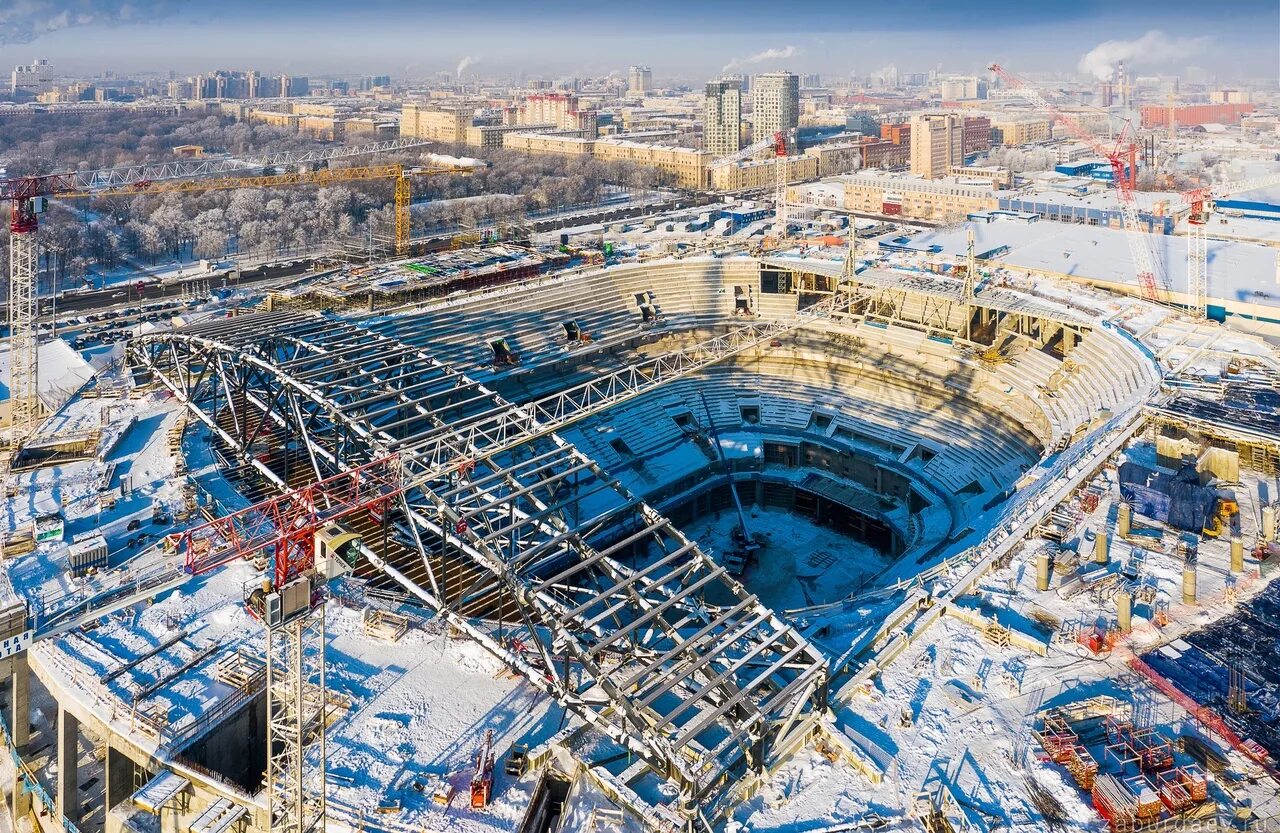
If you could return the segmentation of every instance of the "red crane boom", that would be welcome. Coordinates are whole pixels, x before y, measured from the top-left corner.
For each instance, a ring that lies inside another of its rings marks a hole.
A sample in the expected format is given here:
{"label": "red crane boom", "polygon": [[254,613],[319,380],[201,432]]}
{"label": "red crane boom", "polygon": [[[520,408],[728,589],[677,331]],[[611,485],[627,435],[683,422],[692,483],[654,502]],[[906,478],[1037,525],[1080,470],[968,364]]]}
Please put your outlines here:
{"label": "red crane boom", "polygon": [[390,455],[333,476],[281,494],[241,510],[172,535],[169,541],[184,558],[185,570],[194,575],[207,573],[238,558],[251,558],[266,551],[274,557],[274,586],[281,587],[314,564],[314,539],[316,531],[324,525],[361,511],[378,511],[403,490],[403,483],[397,455]]}
{"label": "red crane boom", "polygon": [[1136,145],[1124,142],[1127,126],[1111,148],[1074,118],[1062,112],[1022,79],[1004,69],[1001,65],[992,63],[988,68],[1012,88],[1019,90],[1028,100],[1062,124],[1073,137],[1086,144],[1098,155],[1106,158],[1111,168],[1139,284],[1144,298],[1151,301],[1161,301],[1156,279],[1154,263],[1146,238],[1146,231],[1142,229],[1138,216],[1135,188],[1136,182]]}

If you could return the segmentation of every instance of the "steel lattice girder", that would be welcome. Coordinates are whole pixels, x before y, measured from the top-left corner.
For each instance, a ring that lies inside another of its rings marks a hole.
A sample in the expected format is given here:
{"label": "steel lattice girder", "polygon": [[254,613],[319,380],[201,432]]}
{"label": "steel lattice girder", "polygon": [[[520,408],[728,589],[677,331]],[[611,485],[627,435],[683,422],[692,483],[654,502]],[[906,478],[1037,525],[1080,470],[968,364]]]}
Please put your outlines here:
{"label": "steel lattice girder", "polygon": [[[405,538],[415,544],[428,568],[431,588],[418,587],[390,565],[378,564],[410,590],[439,609],[447,608],[427,553],[446,547],[471,559],[491,575],[473,590],[505,589],[518,599],[538,661],[470,626],[468,631],[571,709],[679,784],[687,807],[710,804],[725,808],[725,777],[772,764],[771,748],[793,748],[792,740],[824,706],[828,668],[821,654],[735,582],[696,545],[551,430],[587,415],[715,361],[716,349],[729,356],[795,325],[751,325],[685,352],[693,361],[660,356],[651,375],[630,368],[623,380],[594,383],[529,410],[550,416],[547,424],[414,348],[349,323],[293,314],[262,314],[143,337],[129,346],[134,363],[155,372],[199,417],[278,486],[282,480],[250,453],[265,423],[285,427],[304,441],[318,477],[398,447],[414,489],[404,496]],[[218,400],[245,405],[230,434],[217,425]],[[616,557],[643,544],[653,560],[646,568],[628,568]],[[428,430],[428,440],[411,445],[396,442],[405,424]],[[583,669],[578,681],[556,669],[561,657]],[[577,511],[583,500],[607,501],[584,520]],[[574,508],[560,498],[573,477]],[[249,406],[260,413],[255,425],[245,424]],[[604,702],[586,696],[595,687],[606,694]],[[726,602],[709,606],[708,594]],[[441,465],[446,449],[452,466]]]}

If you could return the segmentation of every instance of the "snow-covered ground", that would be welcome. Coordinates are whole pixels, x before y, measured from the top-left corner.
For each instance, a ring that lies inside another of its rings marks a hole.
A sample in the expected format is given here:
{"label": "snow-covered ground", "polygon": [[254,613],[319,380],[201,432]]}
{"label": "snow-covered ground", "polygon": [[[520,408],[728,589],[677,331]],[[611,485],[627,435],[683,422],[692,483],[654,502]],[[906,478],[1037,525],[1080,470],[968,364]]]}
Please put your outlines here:
{"label": "snow-covered ground", "polygon": [[[955,605],[963,614],[978,611],[1021,633],[1050,641],[1047,657],[995,643],[962,619],[945,615],[927,631],[912,632],[905,651],[846,702],[834,702],[833,730],[861,737],[889,761],[884,783],[874,786],[861,774],[810,749],[800,752],[733,814],[732,830],[804,833],[878,814],[907,825],[905,810],[920,789],[941,785],[959,800],[952,810],[978,830],[1042,831],[1047,826],[1028,793],[1032,780],[1061,803],[1070,833],[1099,833],[1105,826],[1061,767],[1041,761],[1029,730],[1043,707],[1101,694],[1151,703],[1156,727],[1167,736],[1195,729],[1185,715],[1128,673],[1127,659],[1229,611],[1229,593],[1243,602],[1264,585],[1254,574],[1230,578],[1225,538],[1200,545],[1198,605],[1181,604],[1182,564],[1170,535],[1157,550],[1115,540],[1115,481],[1112,472],[1099,481],[1108,495],[1096,511],[1082,514],[1048,592],[1035,588],[1035,559],[1047,541],[1032,536]],[[470,640],[454,638],[430,615],[414,612],[408,633],[392,645],[365,634],[359,592],[344,593],[326,614],[328,686],[352,705],[327,733],[330,802],[338,818],[375,817],[396,830],[511,831],[519,824],[533,787],[532,776],[511,780],[498,769],[494,801],[486,811],[471,811],[465,794],[478,744],[491,729],[500,760],[514,742],[536,746],[572,723],[560,708]],[[238,652],[260,657],[262,631],[241,603],[245,587],[259,580],[254,566],[240,561],[136,609],[112,615],[91,631],[66,634],[39,647],[84,695],[127,707],[138,694],[175,729],[188,725],[232,693],[215,675],[217,660]],[[156,393],[142,398],[75,398],[41,428],[45,436],[100,428],[111,449],[102,460],[66,464],[15,476],[20,498],[5,504],[0,530],[19,529],[51,498],[67,518],[67,537],[100,529],[106,535],[114,566],[147,547],[137,533],[161,534],[170,528],[150,524],[154,504],[173,514],[183,506],[185,478],[177,476],[167,439],[181,412],[169,397]],[[749,528],[766,542],[743,580],[767,605],[781,611],[844,598],[889,565],[889,559],[825,527],[786,513],[747,506]],[[1146,305],[1044,284],[1039,293],[1090,308],[1134,334],[1167,366],[1215,379],[1234,358],[1274,359],[1257,340],[1177,321]],[[1131,563],[1140,582],[1169,603],[1169,623],[1157,625],[1154,604],[1135,604],[1133,631],[1102,656],[1091,655],[1072,635],[1116,616],[1114,582],[1098,582],[1096,590],[1071,594],[1062,589],[1076,573],[1111,574]],[[64,549],[46,545],[8,563],[9,577],[28,598],[75,592],[94,580],[67,578]],[[182,443],[192,488],[202,501],[236,508],[244,500],[215,468],[203,430],[191,430]],[[841,654],[855,635],[877,625],[902,597],[887,594],[824,613],[822,645],[829,639]],[[717,554],[728,551],[737,513],[730,510],[688,525],[684,531]],[[1261,779],[1232,788],[1264,818],[1280,818],[1280,798],[1273,783]],[[586,830],[603,797],[580,781],[567,812],[569,830]],[[1276,493],[1275,481],[1249,475],[1237,491],[1247,518]],[[1110,532],[1112,566],[1101,570],[1088,566],[1096,534]],[[730,457],[758,454],[758,441],[725,435],[721,445]],[[102,509],[101,488],[118,489],[127,474],[134,489],[111,509]],[[686,450],[657,462],[680,472],[706,459]],[[171,647],[106,682],[105,677],[176,637]],[[1145,465],[1154,461],[1151,446],[1140,440],[1125,453]],[[456,791],[447,809],[430,800],[442,780]],[[593,749],[588,739],[576,747],[584,760]],[[98,381],[101,387],[124,383],[118,375]],[[1249,764],[1233,755],[1233,767],[1248,773]],[[165,677],[202,655],[175,680]]]}
{"label": "snow-covered ground", "polygon": [[[830,528],[814,524],[807,518],[780,510],[746,506],[750,534],[760,536],[765,545],[749,560],[742,582],[767,606],[778,611],[796,609],[836,601],[849,595],[891,563],[891,558]],[[714,555],[727,553],[733,550],[732,531],[740,525],[737,513],[731,510],[717,516],[708,516],[685,526],[682,530]]]}

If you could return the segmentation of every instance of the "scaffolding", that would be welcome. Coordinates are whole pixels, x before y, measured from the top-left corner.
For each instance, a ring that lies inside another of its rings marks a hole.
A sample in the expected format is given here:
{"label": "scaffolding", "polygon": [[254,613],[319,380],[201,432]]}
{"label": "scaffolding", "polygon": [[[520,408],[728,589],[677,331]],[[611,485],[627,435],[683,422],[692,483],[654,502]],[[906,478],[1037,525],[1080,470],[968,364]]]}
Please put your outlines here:
{"label": "scaffolding", "polygon": [[[325,728],[327,707],[324,661],[324,604],[319,604],[266,631],[267,638],[268,766],[266,775],[269,794],[270,833],[311,833],[324,830],[326,810],[325,793]],[[315,741],[319,748],[309,755],[308,747]]]}
{"label": "scaffolding", "polygon": [[37,360],[38,338],[36,326],[37,309],[37,245],[34,224],[29,230],[19,227],[19,221],[16,217],[12,224],[10,240],[9,313],[11,426],[15,445],[30,435],[36,426],[40,413]]}

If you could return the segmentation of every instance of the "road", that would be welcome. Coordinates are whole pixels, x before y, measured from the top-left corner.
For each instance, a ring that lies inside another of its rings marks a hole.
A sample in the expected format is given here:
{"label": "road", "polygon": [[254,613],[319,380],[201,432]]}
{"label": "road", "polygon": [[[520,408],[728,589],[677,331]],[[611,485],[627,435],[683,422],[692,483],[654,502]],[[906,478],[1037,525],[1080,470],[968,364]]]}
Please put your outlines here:
{"label": "road", "polygon": [[[131,286],[120,285],[97,291],[65,295],[57,301],[58,314],[100,310],[118,304],[178,297],[189,291],[191,282],[204,282],[205,278],[194,278],[187,281],[164,284],[150,284],[139,290]],[[229,284],[227,273],[216,273],[208,279],[210,290],[226,286],[241,287],[272,280],[300,275],[313,268],[314,261],[307,259],[241,271],[239,280]],[[42,299],[41,304],[41,317],[46,316],[53,309],[52,299]]]}

